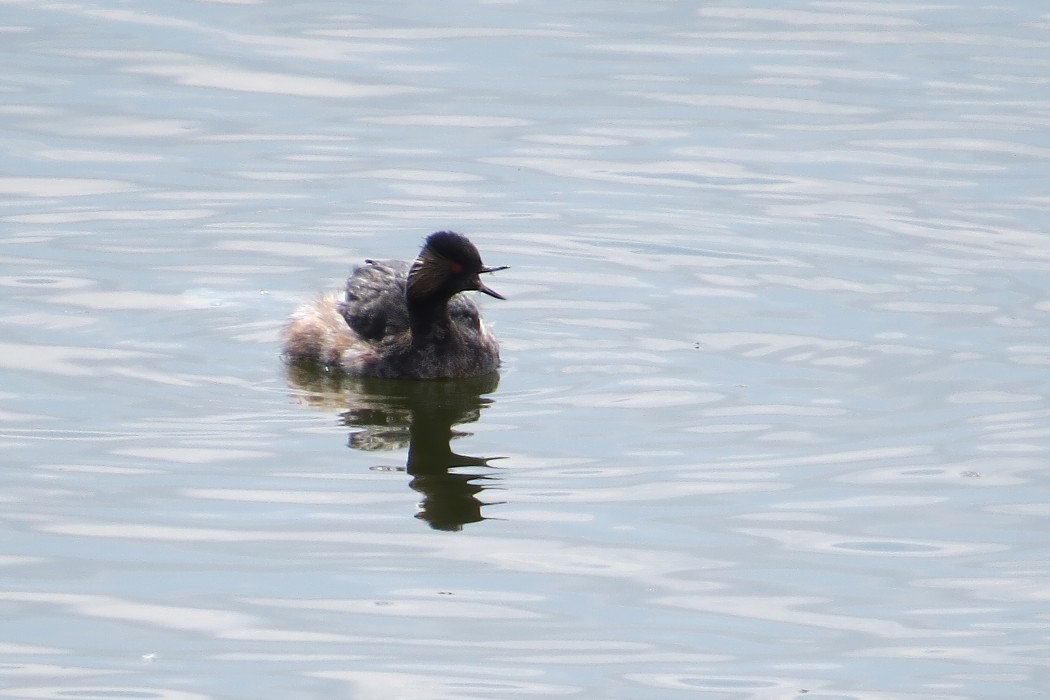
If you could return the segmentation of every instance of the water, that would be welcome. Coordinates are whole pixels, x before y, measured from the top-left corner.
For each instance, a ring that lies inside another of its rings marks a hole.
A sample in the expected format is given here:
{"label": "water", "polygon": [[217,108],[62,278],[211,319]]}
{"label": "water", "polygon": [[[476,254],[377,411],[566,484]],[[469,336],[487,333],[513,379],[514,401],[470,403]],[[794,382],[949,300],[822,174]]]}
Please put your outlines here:
{"label": "water", "polygon": [[[2,542],[0,698],[501,698],[505,697],[938,699],[1042,698],[1049,684],[1047,498],[1050,223],[1046,173],[1050,154],[1050,20],[1040,3],[920,5],[844,2],[779,5],[457,3],[389,5],[208,3],[116,4],[14,2],[0,5],[3,60],[0,201]],[[513,266],[489,280],[509,301],[480,300],[503,345],[504,367],[497,382],[403,386],[288,372],[278,359],[277,331],[288,312],[322,288],[334,288],[362,257],[412,257],[425,234],[444,227],[468,233],[489,263]]]}

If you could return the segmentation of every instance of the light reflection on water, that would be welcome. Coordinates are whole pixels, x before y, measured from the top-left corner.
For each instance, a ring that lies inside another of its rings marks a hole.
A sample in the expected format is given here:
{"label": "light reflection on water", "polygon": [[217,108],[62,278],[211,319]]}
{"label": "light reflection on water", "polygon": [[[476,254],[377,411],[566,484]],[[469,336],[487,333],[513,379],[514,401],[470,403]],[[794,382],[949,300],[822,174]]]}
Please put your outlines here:
{"label": "light reflection on water", "polygon": [[[1048,323],[1047,22],[1036,2],[1006,7],[848,3],[779,7],[441,5],[358,9],[219,3],[149,8],[15,2],[0,11],[5,61],[1,189],[0,446],[4,447],[0,698],[512,697],[571,694],[604,697],[1040,698],[1045,692],[1046,492]],[[504,346],[501,376],[461,385],[340,382],[282,367],[275,334],[286,313],[366,257],[408,257],[437,228],[463,229],[487,256],[513,265],[500,282],[509,302],[483,305]]]}

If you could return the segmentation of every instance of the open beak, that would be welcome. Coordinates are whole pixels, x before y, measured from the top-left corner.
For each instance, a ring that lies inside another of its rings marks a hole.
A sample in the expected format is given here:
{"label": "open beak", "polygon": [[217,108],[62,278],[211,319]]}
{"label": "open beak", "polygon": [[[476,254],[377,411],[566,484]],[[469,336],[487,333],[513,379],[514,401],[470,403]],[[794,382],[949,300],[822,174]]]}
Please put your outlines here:
{"label": "open beak", "polygon": [[[505,300],[505,297],[486,286],[478,278],[476,290],[498,299]],[[507,269],[510,267],[504,264],[503,266],[482,267],[480,273],[489,273]]]}

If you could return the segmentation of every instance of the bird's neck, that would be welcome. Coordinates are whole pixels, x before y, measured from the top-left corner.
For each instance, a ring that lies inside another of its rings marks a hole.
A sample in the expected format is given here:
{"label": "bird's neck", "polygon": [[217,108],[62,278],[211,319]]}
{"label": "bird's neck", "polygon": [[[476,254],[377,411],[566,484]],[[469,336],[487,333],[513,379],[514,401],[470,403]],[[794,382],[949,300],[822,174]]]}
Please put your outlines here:
{"label": "bird's neck", "polygon": [[428,295],[424,297],[414,297],[409,293],[406,298],[413,343],[423,342],[432,338],[442,338],[446,336],[449,330],[450,322],[448,311],[448,303],[450,298],[439,295]]}

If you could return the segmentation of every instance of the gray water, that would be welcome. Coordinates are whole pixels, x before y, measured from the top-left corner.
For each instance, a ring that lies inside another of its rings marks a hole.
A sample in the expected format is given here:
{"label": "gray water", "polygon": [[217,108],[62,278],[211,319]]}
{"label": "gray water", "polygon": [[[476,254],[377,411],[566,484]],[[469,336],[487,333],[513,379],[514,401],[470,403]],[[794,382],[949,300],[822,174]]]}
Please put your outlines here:
{"label": "gray water", "polygon": [[[1042,3],[556,3],[25,2],[0,3],[0,287],[0,502],[0,697],[91,700],[241,698],[631,698],[928,700],[1045,698],[1050,682],[1050,480],[1050,331],[1050,16]],[[512,266],[486,280],[509,300],[480,300],[504,347],[499,382],[372,384],[285,371],[276,334],[287,315],[367,257],[412,258],[426,233],[448,227],[470,235],[488,263]]]}

